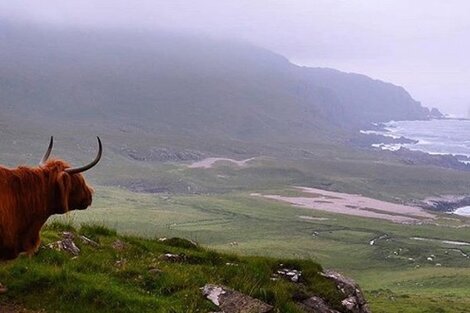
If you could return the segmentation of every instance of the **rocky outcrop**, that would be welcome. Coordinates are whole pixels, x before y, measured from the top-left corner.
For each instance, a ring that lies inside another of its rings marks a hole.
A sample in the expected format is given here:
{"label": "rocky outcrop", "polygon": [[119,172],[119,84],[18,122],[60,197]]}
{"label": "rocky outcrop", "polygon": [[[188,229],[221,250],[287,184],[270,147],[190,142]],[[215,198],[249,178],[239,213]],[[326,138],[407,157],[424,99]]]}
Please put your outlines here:
{"label": "rocky outcrop", "polygon": [[432,119],[441,119],[445,117],[444,114],[443,114],[436,108],[432,108],[429,113],[429,117]]}
{"label": "rocky outcrop", "polygon": [[219,285],[207,284],[202,288],[202,292],[205,297],[219,307],[223,313],[267,313],[272,312],[273,306],[239,292],[231,289],[225,286]]}
{"label": "rocky outcrop", "polygon": [[162,255],[161,254],[160,259],[167,262],[176,263],[184,262],[186,258],[185,255],[181,255],[169,253],[166,253]]}
{"label": "rocky outcrop", "polygon": [[470,164],[462,163],[459,158],[455,156],[446,154],[447,155],[435,155],[430,154],[420,151],[413,151],[402,147],[399,150],[391,152],[396,156],[400,158],[403,163],[410,165],[431,165],[446,168],[461,170],[466,171],[470,171]]}
{"label": "rocky outcrop", "polygon": [[96,241],[92,240],[89,238],[83,235],[80,235],[79,237],[83,243],[91,246],[95,248],[98,248],[100,245]]}
{"label": "rocky outcrop", "polygon": [[299,307],[304,311],[307,313],[341,313],[338,311],[330,308],[330,306],[321,298],[317,296],[313,296],[303,300],[299,302]]}
{"label": "rocky outcrop", "polygon": [[313,295],[299,294],[294,296],[298,305],[305,312],[310,313],[371,313],[369,307],[361,290],[355,281],[337,272],[331,270],[327,270],[321,275],[334,282],[338,290],[343,296],[340,304],[332,305],[317,295]]}
{"label": "rocky outcrop", "polygon": [[[376,123],[368,126],[368,130],[362,131],[350,139],[349,143],[354,146],[367,149],[382,149],[398,158],[404,163],[410,165],[429,165],[466,171],[470,171],[470,157],[463,155],[441,154],[432,154],[416,150],[411,150],[400,145],[410,145],[418,143],[418,140],[402,137],[396,138],[384,135],[376,132],[387,132],[384,124],[380,123]],[[390,145],[395,145],[400,148],[396,150],[389,149]]]}
{"label": "rocky outcrop", "polygon": [[62,238],[62,239],[52,243],[48,245],[49,248],[54,249],[58,251],[65,251],[75,256],[77,256],[80,254],[80,250],[76,245],[74,241],[75,236],[73,233],[69,232],[64,232],[61,234]]}
{"label": "rocky outcrop", "polygon": [[284,268],[280,268],[277,272],[273,274],[271,278],[272,280],[276,280],[280,277],[296,283],[300,281],[302,277],[302,273],[300,270],[294,269]]}
{"label": "rocky outcrop", "polygon": [[403,136],[396,138],[382,135],[378,134],[363,133],[356,136],[350,140],[351,144],[358,146],[362,148],[369,148],[373,145],[377,145],[402,144],[414,144],[418,143],[418,140],[409,139]]}
{"label": "rocky outcrop", "polygon": [[421,201],[417,201],[415,204],[429,210],[437,211],[442,212],[451,212],[461,207],[470,206],[470,196],[445,195],[440,197],[430,197],[425,199]]}
{"label": "rocky outcrop", "polygon": [[83,235],[78,236],[73,233],[68,231],[63,231],[65,232],[60,233],[61,239],[57,241],[51,243],[47,245],[48,248],[53,249],[59,251],[64,251],[69,253],[74,256],[78,256],[81,252],[80,248],[76,245],[75,241],[78,237],[83,244],[88,245],[94,248],[100,247],[100,244],[93,240]]}
{"label": "rocky outcrop", "polygon": [[345,298],[341,302],[342,306],[350,312],[355,313],[371,313],[371,312],[363,294],[357,283],[350,278],[346,277],[339,273],[331,270],[326,270],[322,275],[333,281],[336,285],[339,290],[344,294]]}
{"label": "rocky outcrop", "polygon": [[[328,270],[321,274],[329,280],[333,281],[339,291],[343,296],[340,304],[333,305],[324,299],[317,295],[304,293],[305,289],[300,288],[298,293],[293,294],[292,298],[303,312],[308,313],[371,313],[369,307],[361,290],[355,281],[337,272]],[[204,296],[220,308],[220,313],[257,313],[272,312],[273,308],[271,305],[258,300],[222,285],[208,284],[201,288]],[[304,287],[301,277],[302,271],[286,267],[282,266],[272,275],[271,280],[285,279],[300,287]]]}

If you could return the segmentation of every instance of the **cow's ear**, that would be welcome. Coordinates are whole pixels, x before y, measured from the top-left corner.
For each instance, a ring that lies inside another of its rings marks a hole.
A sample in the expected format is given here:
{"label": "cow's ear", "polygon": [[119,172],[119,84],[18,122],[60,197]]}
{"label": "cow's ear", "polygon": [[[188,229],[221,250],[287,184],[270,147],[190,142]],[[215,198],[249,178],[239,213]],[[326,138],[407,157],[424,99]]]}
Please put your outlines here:
{"label": "cow's ear", "polygon": [[71,179],[69,174],[64,172],[63,172],[58,175],[57,184],[58,182],[59,196],[59,203],[60,207],[63,212],[64,213],[69,211],[69,200],[71,189]]}

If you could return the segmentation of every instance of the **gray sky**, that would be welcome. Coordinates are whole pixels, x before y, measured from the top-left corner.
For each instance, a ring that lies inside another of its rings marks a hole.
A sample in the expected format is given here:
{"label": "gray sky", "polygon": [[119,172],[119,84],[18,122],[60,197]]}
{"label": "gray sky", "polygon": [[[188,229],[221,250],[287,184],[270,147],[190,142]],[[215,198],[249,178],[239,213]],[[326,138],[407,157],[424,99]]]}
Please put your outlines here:
{"label": "gray sky", "polygon": [[0,17],[18,21],[31,21],[51,24],[93,27],[111,27],[188,30],[200,33],[246,40],[282,54],[296,64],[336,68],[344,71],[361,73],[403,86],[418,100],[428,107],[436,106],[447,113],[466,114],[470,106],[470,1],[464,0],[257,0],[169,0],[165,1],[151,0],[28,0],[1,0],[0,5]]}

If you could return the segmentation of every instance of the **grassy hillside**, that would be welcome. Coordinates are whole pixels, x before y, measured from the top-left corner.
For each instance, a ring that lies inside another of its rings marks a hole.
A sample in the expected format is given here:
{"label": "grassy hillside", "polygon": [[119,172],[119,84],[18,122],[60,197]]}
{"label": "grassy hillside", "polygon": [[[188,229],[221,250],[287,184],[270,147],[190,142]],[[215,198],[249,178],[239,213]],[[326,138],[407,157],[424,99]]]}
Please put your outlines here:
{"label": "grassy hillside", "polygon": [[[0,307],[20,306],[25,309],[46,312],[200,312],[216,311],[217,307],[203,297],[200,288],[209,283],[222,284],[271,304],[275,307],[274,312],[301,312],[294,302],[293,297],[296,293],[314,293],[327,299],[334,306],[339,306],[340,295],[334,284],[319,274],[322,269],[317,263],[310,261],[276,259],[257,257],[245,257],[220,253],[195,246],[190,241],[179,239],[170,239],[161,241],[128,236],[119,236],[113,231],[102,226],[84,225],[77,231],[66,225],[54,223],[45,228],[43,232],[43,245],[38,254],[31,258],[23,257],[0,267],[0,281],[9,287],[8,294],[0,296]],[[75,233],[77,243],[81,249],[80,256],[74,256],[66,252],[48,248],[48,244],[59,239],[59,233],[66,230]],[[281,263],[301,270],[305,284],[297,284],[282,279],[274,281],[270,279]],[[168,253],[176,254],[184,258],[177,262],[170,262],[161,257]],[[84,235],[98,243],[98,246],[88,245],[78,239],[79,234]]]}
{"label": "grassy hillside", "polygon": [[114,132],[155,133],[172,138],[181,138],[221,140],[235,140],[268,144],[284,142],[309,143],[335,139],[346,129],[355,129],[373,122],[394,119],[426,119],[430,113],[401,88],[363,76],[322,69],[300,67],[290,63],[285,58],[270,51],[239,42],[162,32],[156,33],[61,29],[2,23],[0,27],[0,106],[3,116],[15,124],[15,120],[26,120],[67,130],[84,131],[92,128],[96,132],[106,129]]}
{"label": "grassy hillside", "polygon": [[[69,223],[79,224],[79,214],[66,223],[51,223],[42,232],[43,246],[33,258],[24,257],[0,266],[0,282],[8,285],[10,292],[0,297],[0,306],[27,309],[33,312],[203,312],[217,309],[210,302],[204,299],[199,288],[208,283],[223,284],[274,305],[277,312],[299,312],[291,297],[297,292],[312,292],[322,295],[333,303],[337,300],[336,288],[317,273],[321,270],[318,261],[328,267],[338,269],[357,280],[364,290],[373,312],[393,313],[398,312],[441,312],[458,313],[465,312],[469,304],[467,292],[470,287],[469,259],[461,256],[461,252],[470,253],[469,247],[441,243],[440,239],[455,240],[466,240],[468,231],[448,226],[425,225],[417,228],[387,222],[345,217],[301,209],[293,211],[284,205],[272,203],[257,204],[258,211],[249,210],[252,205],[241,204],[242,199],[226,199],[219,203],[210,198],[204,203],[191,199],[195,215],[191,219],[189,209],[182,208],[182,199],[171,201],[181,220],[175,224],[159,226],[156,222],[174,221],[174,217],[166,217],[164,208],[155,213],[159,219],[152,219],[138,203],[134,202],[136,214],[130,209],[110,209],[102,216],[113,216],[106,220],[128,233],[136,233],[137,229],[144,230],[144,219],[153,224],[153,232],[147,233],[147,239],[134,235],[119,235],[114,231],[100,225],[86,223],[76,231]],[[307,280],[306,288],[286,281],[270,281],[271,276],[280,263],[301,269]],[[78,257],[46,247],[60,238],[63,231],[72,231],[81,250]],[[194,246],[188,241],[179,239],[162,241],[156,239],[165,234],[197,238],[209,246],[225,253]],[[174,263],[163,260],[161,256],[166,252],[184,256],[184,261]],[[81,234],[99,243],[98,247],[87,244],[77,238]],[[410,236],[434,237],[435,242],[413,241]],[[380,240],[372,247],[368,241],[384,234],[389,236],[387,240]],[[302,220],[296,214],[309,214],[322,220]],[[258,256],[248,257],[247,254],[270,255],[270,258]],[[435,255],[432,263],[426,259],[431,255]],[[184,216],[193,221],[184,223]],[[218,210],[220,219],[214,219]]]}
{"label": "grassy hillside", "polygon": [[[352,73],[344,73],[333,69],[323,68],[306,68],[305,71],[310,83],[320,87],[327,88],[334,90],[336,96],[344,111],[343,115],[347,117],[346,123],[349,121],[366,123],[375,122],[387,122],[391,120],[397,120],[408,119],[413,120],[426,118],[431,112],[426,108],[422,107],[421,103],[413,99],[411,95],[402,87],[393,85],[379,80],[372,80],[368,77],[364,75]],[[438,111],[435,117],[441,117]]]}

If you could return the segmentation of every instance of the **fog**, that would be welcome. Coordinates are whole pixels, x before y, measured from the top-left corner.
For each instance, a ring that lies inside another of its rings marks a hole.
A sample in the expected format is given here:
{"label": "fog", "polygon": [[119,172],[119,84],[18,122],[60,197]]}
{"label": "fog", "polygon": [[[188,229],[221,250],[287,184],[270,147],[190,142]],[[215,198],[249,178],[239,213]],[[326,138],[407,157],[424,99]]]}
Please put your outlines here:
{"label": "fog", "polygon": [[98,0],[38,1],[3,0],[0,4],[0,19],[21,23],[38,23],[63,27],[143,29],[147,30],[166,29],[206,34],[212,36],[242,39],[282,54],[296,64],[320,67],[330,67],[349,72],[358,72],[405,87],[418,100],[428,107],[437,107],[446,113],[466,115],[470,107],[470,40],[470,21],[468,17],[470,2],[463,0],[438,1],[434,0],[347,0],[343,1],[309,0],[282,1],[250,0],[149,1]]}

